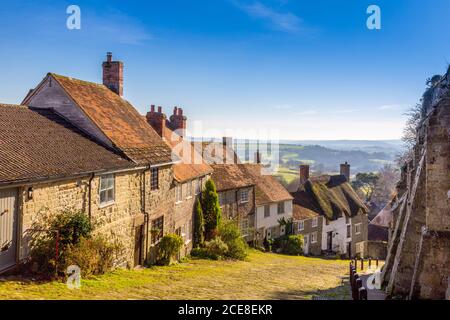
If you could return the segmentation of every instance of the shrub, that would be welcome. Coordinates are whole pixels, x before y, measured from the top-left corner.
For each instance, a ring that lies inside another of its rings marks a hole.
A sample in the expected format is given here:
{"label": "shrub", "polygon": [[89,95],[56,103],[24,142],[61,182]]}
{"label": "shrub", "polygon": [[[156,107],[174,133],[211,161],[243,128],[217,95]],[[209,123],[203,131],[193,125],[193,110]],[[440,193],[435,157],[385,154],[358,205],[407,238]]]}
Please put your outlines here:
{"label": "shrub", "polygon": [[212,259],[217,260],[224,258],[227,254],[229,248],[228,248],[227,244],[218,237],[217,237],[213,239],[212,240],[205,243],[205,250],[206,256]]}
{"label": "shrub", "polygon": [[178,254],[183,244],[183,239],[179,236],[175,234],[167,234],[162,237],[158,245],[158,264],[169,265],[174,257]]}
{"label": "shrub", "polygon": [[205,229],[206,239],[211,240],[216,236],[218,227],[220,225],[221,217],[221,210],[220,206],[217,192],[216,187],[212,179],[209,179],[205,185],[205,189],[202,194],[202,206],[204,217]]}
{"label": "shrub", "polygon": [[225,255],[226,257],[239,260],[243,260],[247,257],[248,253],[248,246],[247,244],[241,235],[241,233],[237,225],[233,220],[227,220],[222,222],[219,228],[219,235],[223,242],[227,245],[228,249]]}
{"label": "shrub", "polygon": [[103,274],[109,271],[113,268],[120,246],[117,244],[111,244],[104,238],[100,236],[96,236],[89,238],[81,238],[77,244],[75,245],[68,246],[65,253],[64,266],[63,265],[65,271],[69,265],[77,265],[81,270],[82,276],[87,277],[91,275],[96,275]]}
{"label": "shrub", "polygon": [[89,219],[87,215],[80,211],[65,211],[56,215],[50,223],[50,229],[59,230],[59,240],[60,244],[65,245],[72,245],[77,243],[82,238],[89,238],[91,234],[92,230],[92,226]]}
{"label": "shrub", "polygon": [[299,255],[303,254],[303,235],[285,235],[275,239],[273,246],[276,250],[282,253],[290,255]]}
{"label": "shrub", "polygon": [[198,199],[196,202],[195,214],[194,227],[194,247],[203,246],[204,242],[204,235],[205,229],[203,212],[200,200]]}

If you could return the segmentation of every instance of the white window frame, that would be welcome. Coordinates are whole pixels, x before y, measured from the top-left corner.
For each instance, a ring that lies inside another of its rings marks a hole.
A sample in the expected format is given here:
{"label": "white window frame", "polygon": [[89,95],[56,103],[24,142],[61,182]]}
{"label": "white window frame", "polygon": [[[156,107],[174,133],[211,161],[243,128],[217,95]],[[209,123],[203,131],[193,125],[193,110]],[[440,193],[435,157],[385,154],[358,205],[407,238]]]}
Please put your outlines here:
{"label": "white window frame", "polygon": [[186,194],[185,198],[188,199],[192,198],[192,189],[193,191],[192,185],[192,181],[187,181],[189,182],[185,183],[186,187]]}
{"label": "white window frame", "polygon": [[312,219],[312,221],[311,225],[313,228],[318,226],[318,217],[316,217]]}
{"label": "white window frame", "polygon": [[[271,215],[270,209],[270,205],[266,205],[262,208],[264,208],[264,218],[269,218]],[[268,215],[266,215],[266,210],[268,213]]]}
{"label": "white window frame", "polygon": [[183,195],[182,188],[182,184],[179,184],[175,186],[175,202],[177,203],[181,203],[183,200],[182,193]]}
{"label": "white window frame", "polygon": [[306,221],[302,220],[298,222],[298,231],[302,231],[304,230],[304,226],[305,222]]}
{"label": "white window frame", "polygon": [[[113,174],[107,174],[109,175],[104,175],[100,176],[99,187],[99,203],[101,208],[115,203],[115,175]],[[102,200],[101,194],[105,192],[105,197],[106,201],[102,201],[101,198]],[[109,199],[108,195],[108,191],[112,191],[112,199]],[[112,184],[111,182],[112,179]]]}
{"label": "white window frame", "polygon": [[358,223],[356,224],[355,225],[355,235],[357,235],[361,234],[361,231],[362,223]]}
{"label": "white window frame", "polygon": [[240,202],[241,203],[248,203],[249,201],[249,190],[247,189],[242,189],[244,190],[240,190],[239,194]]}
{"label": "white window frame", "polygon": [[311,245],[313,243],[317,243],[318,239],[317,232],[314,232],[310,234],[310,241]]}
{"label": "white window frame", "polygon": [[[278,202],[277,205],[277,212],[279,215],[287,213],[286,212],[285,203],[284,201],[282,202]],[[283,210],[280,213],[280,209],[281,205]]]}

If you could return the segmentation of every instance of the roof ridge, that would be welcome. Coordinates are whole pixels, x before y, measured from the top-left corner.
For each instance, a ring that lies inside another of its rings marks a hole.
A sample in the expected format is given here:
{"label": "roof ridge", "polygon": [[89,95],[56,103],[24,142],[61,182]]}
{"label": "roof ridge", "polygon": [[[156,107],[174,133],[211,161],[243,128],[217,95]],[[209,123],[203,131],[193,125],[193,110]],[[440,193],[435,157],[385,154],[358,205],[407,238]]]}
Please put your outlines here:
{"label": "roof ridge", "polygon": [[29,107],[25,105],[17,104],[12,104],[0,103],[0,107],[12,107],[21,108],[28,109]]}
{"label": "roof ridge", "polygon": [[73,81],[77,81],[81,83],[98,86],[101,87],[105,88],[109,90],[104,84],[102,84],[90,81],[80,79],[72,77],[59,74],[51,72],[49,72],[48,75],[50,75],[56,78],[62,78],[67,79]]}

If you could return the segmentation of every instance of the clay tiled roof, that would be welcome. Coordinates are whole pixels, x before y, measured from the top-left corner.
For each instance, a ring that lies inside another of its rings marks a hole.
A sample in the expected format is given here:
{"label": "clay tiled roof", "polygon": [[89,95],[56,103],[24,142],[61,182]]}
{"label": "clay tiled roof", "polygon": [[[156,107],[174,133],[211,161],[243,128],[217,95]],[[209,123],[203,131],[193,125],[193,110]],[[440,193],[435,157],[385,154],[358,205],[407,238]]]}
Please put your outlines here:
{"label": "clay tiled roof", "polygon": [[63,119],[50,110],[28,108],[24,106],[8,105],[0,105],[0,184],[60,177],[68,177],[80,174],[109,170],[131,168],[136,166],[133,162],[129,161],[91,140],[85,135]]}
{"label": "clay tiled roof", "polygon": [[218,164],[212,165],[213,171],[212,178],[216,185],[217,191],[223,191],[253,186],[256,184],[251,177],[245,169],[243,165],[239,164]]}
{"label": "clay tiled roof", "polygon": [[270,203],[285,201],[293,199],[293,198],[290,194],[281,184],[275,177],[269,174],[263,174],[263,169],[262,165],[256,164],[242,164],[243,167],[248,173],[255,183],[256,187],[255,189],[256,205],[262,205]]}
{"label": "clay tiled roof", "polygon": [[198,141],[194,144],[196,149],[202,156],[205,162],[209,164],[226,164],[241,163],[240,160],[235,151],[231,146],[224,145],[223,143],[214,141],[205,141],[200,143]]}
{"label": "clay tiled roof", "polygon": [[[164,141],[172,148],[178,148],[181,150],[176,152],[180,159],[180,162],[174,165],[174,177],[178,182],[182,182],[194,179],[212,173],[213,170],[211,166],[204,162],[202,157],[200,153],[196,150],[191,142],[183,139],[173,131],[168,128],[166,128],[164,132]],[[187,154],[184,154],[183,151],[191,151]],[[182,147],[179,145],[182,144]]]}
{"label": "clay tiled roof", "polygon": [[172,161],[170,148],[165,144],[159,136],[130,103],[103,85],[75,79],[51,73],[50,75],[57,81],[72,99],[114,144],[114,145],[120,149],[131,159],[137,163],[144,164],[156,164],[167,163]]}
{"label": "clay tiled roof", "polygon": [[323,215],[329,220],[335,220],[345,215],[351,217],[355,216],[360,213],[369,213],[367,208],[343,175],[323,175],[323,176],[311,178],[296,192],[292,193],[294,198],[293,205],[293,214],[295,219],[304,219],[319,215]]}

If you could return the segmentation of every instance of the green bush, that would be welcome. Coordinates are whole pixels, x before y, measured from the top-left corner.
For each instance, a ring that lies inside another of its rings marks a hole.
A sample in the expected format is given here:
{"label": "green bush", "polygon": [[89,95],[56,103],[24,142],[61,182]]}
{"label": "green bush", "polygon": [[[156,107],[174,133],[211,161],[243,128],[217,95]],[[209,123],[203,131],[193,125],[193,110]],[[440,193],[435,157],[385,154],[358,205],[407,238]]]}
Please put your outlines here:
{"label": "green bush", "polygon": [[68,246],[65,253],[63,270],[66,270],[68,266],[73,265],[80,267],[82,276],[87,277],[93,275],[103,274],[112,270],[120,248],[119,244],[111,244],[104,238],[100,236],[95,236],[90,238],[81,238],[77,244],[75,245]]}
{"label": "green bush", "polygon": [[214,183],[212,179],[209,179],[205,184],[205,188],[202,194],[202,205],[204,220],[205,234],[205,238],[208,240],[215,238],[217,234],[217,230],[220,224],[221,220],[221,211],[218,194]]}
{"label": "green bush", "polygon": [[227,256],[228,248],[227,244],[218,237],[215,238],[205,243],[205,251],[207,256],[212,259],[217,260],[221,259]]}
{"label": "green bush", "polygon": [[203,212],[200,200],[199,198],[196,202],[195,214],[194,227],[194,247],[196,247],[203,246],[204,242],[205,225],[204,220]]}
{"label": "green bush", "polygon": [[241,233],[235,221],[230,220],[226,220],[221,223],[219,230],[219,236],[226,245],[227,245],[228,249],[225,256],[232,259],[243,260],[248,256],[248,246],[247,244],[241,235]]}
{"label": "green bush", "polygon": [[303,254],[303,235],[298,234],[300,235],[285,235],[278,238],[274,240],[273,246],[275,250],[285,254],[292,255],[299,255]]}
{"label": "green bush", "polygon": [[164,265],[169,265],[174,257],[178,254],[183,244],[183,239],[179,236],[175,234],[167,234],[162,237],[158,245],[158,263]]}
{"label": "green bush", "polygon": [[50,229],[59,230],[59,240],[60,244],[65,245],[72,245],[77,243],[82,238],[89,238],[91,234],[93,229],[88,216],[84,213],[80,211],[64,211],[64,212],[57,214],[54,218],[50,223]]}

